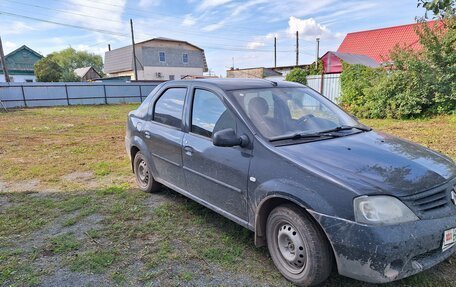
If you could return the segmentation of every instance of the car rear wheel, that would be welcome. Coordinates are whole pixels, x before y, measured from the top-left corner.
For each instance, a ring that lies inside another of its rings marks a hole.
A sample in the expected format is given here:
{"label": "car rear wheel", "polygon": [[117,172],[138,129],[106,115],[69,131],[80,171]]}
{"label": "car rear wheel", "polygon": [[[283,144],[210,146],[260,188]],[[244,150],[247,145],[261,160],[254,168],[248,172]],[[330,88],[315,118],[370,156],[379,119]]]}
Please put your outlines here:
{"label": "car rear wheel", "polygon": [[161,187],[159,183],[154,180],[151,170],[150,165],[145,157],[141,152],[137,152],[134,159],[134,171],[136,179],[138,185],[141,190],[149,193],[158,191]]}
{"label": "car rear wheel", "polygon": [[276,208],[269,214],[266,229],[267,242],[269,251],[274,263],[285,278],[300,286],[313,286],[322,282],[327,279],[331,272],[333,259],[329,244],[323,232],[315,222],[305,213],[301,209],[294,205],[283,205]]}

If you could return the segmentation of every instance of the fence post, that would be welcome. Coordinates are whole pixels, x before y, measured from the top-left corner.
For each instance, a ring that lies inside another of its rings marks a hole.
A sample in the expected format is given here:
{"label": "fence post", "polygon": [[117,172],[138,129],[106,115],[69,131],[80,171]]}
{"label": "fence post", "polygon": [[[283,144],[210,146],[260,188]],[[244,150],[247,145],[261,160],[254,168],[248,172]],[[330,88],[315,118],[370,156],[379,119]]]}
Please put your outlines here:
{"label": "fence post", "polygon": [[107,85],[103,84],[104,96],[105,105],[106,104],[108,104],[107,99],[106,86]]}
{"label": "fence post", "polygon": [[21,84],[22,95],[25,108],[26,107],[27,109],[27,104],[25,95],[24,86],[25,85]]}
{"label": "fence post", "polygon": [[323,71],[321,75],[320,90],[320,94],[324,95],[323,94],[324,86],[324,73]]}
{"label": "fence post", "polygon": [[67,84],[64,84],[65,90],[66,95],[67,105],[70,106],[70,104],[68,92]]}
{"label": "fence post", "polygon": [[140,103],[142,103],[142,92],[141,85],[138,85],[139,89],[140,97]]}

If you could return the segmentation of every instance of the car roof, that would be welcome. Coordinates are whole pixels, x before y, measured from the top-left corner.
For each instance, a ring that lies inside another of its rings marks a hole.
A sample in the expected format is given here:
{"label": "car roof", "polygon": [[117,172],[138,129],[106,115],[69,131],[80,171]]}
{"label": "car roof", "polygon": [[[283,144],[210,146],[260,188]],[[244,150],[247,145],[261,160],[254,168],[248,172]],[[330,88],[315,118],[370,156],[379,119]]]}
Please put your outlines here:
{"label": "car roof", "polygon": [[216,78],[212,78],[208,79],[181,80],[171,81],[167,83],[174,84],[193,84],[197,83],[206,84],[218,87],[223,90],[233,90],[252,89],[256,89],[276,87],[303,87],[303,85],[297,83],[282,81],[274,81],[263,79],[257,79],[235,78],[226,79]]}

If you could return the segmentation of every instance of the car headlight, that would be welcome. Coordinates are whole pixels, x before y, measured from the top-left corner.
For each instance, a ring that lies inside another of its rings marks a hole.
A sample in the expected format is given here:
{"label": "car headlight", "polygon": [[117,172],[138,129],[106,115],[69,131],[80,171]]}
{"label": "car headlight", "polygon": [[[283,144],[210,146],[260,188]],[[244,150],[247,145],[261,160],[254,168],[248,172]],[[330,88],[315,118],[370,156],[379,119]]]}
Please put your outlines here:
{"label": "car headlight", "polygon": [[376,225],[382,225],[395,224],[413,221],[415,221],[419,219],[405,204],[395,197],[377,195],[379,196],[362,196],[354,199],[354,206],[355,220],[360,223]]}

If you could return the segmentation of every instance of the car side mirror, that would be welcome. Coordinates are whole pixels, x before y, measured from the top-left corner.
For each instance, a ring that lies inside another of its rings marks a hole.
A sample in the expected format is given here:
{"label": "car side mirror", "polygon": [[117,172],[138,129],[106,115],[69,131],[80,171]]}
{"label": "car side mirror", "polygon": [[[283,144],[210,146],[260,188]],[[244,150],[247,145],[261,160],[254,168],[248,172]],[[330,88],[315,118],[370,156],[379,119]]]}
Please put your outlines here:
{"label": "car side mirror", "polygon": [[212,138],[214,146],[226,147],[230,147],[237,146],[246,147],[249,143],[249,138],[245,135],[240,136],[242,137],[238,137],[235,132],[232,128],[227,128],[229,129],[224,129],[217,132],[213,134]]}

